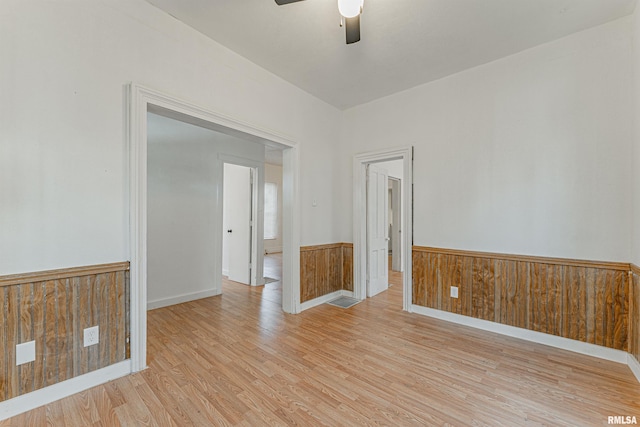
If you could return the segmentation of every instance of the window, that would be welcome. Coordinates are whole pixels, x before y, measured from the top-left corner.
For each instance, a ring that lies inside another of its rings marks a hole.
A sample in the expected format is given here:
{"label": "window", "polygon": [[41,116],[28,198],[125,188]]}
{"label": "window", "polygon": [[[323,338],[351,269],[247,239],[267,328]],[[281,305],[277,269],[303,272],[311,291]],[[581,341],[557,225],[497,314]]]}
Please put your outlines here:
{"label": "window", "polygon": [[271,240],[276,239],[278,234],[278,223],[277,219],[278,215],[278,190],[277,184],[266,182],[265,184],[264,201],[265,205],[264,212],[264,239]]}

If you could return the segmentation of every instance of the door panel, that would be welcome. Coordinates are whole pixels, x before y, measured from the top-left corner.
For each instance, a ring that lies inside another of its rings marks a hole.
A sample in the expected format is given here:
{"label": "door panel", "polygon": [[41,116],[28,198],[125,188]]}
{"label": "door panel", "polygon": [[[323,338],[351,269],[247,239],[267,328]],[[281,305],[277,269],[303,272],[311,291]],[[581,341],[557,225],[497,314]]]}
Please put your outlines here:
{"label": "door panel", "polygon": [[250,229],[251,213],[251,168],[224,163],[224,201],[223,234],[224,238],[223,247],[223,266],[228,266],[228,276],[230,280],[250,285],[251,233]]}
{"label": "door panel", "polygon": [[372,165],[368,165],[367,172],[368,176],[367,185],[367,237],[368,259],[368,278],[367,295],[371,297],[387,289],[388,284],[388,174],[386,170]]}

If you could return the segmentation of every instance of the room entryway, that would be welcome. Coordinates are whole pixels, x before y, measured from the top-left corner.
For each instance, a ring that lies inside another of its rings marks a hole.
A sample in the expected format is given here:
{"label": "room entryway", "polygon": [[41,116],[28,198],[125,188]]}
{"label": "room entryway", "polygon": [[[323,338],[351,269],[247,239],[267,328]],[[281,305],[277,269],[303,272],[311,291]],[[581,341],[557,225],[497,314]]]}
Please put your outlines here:
{"label": "room entryway", "polygon": [[[299,236],[297,230],[299,222],[299,211],[295,209],[298,195],[298,151],[296,143],[271,132],[199,107],[155,90],[132,84],[128,86],[129,113],[127,128],[130,166],[129,187],[129,240],[130,252],[131,368],[133,372],[145,369],[147,354],[147,309],[222,293],[222,172],[224,163],[242,164],[259,169],[258,186],[262,185],[262,169],[267,151],[271,148],[280,152],[283,170],[282,213],[283,220],[282,247],[283,252],[281,309],[288,313],[297,313],[299,309]],[[147,140],[150,114],[220,134],[215,150],[210,150],[211,141],[185,141],[180,138],[172,138],[166,145],[162,140],[156,144]],[[192,236],[179,245],[154,244],[153,239],[169,241],[188,236]],[[177,219],[188,233],[177,233],[172,219]],[[254,249],[263,257],[263,239],[258,239]],[[255,277],[262,279],[262,261],[256,264]],[[204,208],[188,210],[188,204],[203,204]],[[184,213],[175,215],[164,215],[167,208]],[[149,247],[162,248],[162,252],[148,253]],[[155,283],[164,282],[162,286],[148,286],[148,278]],[[196,155],[192,144],[196,144],[202,155]],[[258,234],[262,231],[263,224],[257,220]],[[183,289],[188,283],[194,289]],[[254,157],[256,146],[260,152]],[[154,165],[149,171],[149,160]],[[149,227],[153,227],[152,233],[148,234]],[[164,173],[171,168],[172,174]],[[197,238],[198,246],[192,243]],[[171,200],[165,198],[169,193]]]}
{"label": "room entryway", "polygon": [[403,301],[403,310],[409,310],[411,305],[412,192],[412,167],[413,151],[411,147],[385,150],[357,155],[354,161],[354,296],[360,300],[385,292],[392,283],[402,283]]}
{"label": "room entryway", "polygon": [[[262,258],[262,280],[257,280],[258,286],[255,286],[255,290],[266,302],[282,304],[282,272],[283,256],[282,251],[283,235],[283,202],[282,151],[268,148],[265,151],[264,177],[263,220],[264,218],[263,237],[264,254]],[[241,196],[245,183],[238,193],[236,185],[227,179],[225,174],[225,194],[234,191],[234,196],[240,196],[240,201],[247,200],[246,194]],[[225,263],[223,257],[223,282],[231,286],[238,285],[239,281],[228,275],[224,267]],[[225,210],[225,224],[230,224],[231,218],[237,219],[240,215]],[[233,237],[234,229],[225,226],[222,231],[229,237]],[[241,181],[246,181],[246,173],[240,168]],[[254,207],[258,206],[256,201]]]}

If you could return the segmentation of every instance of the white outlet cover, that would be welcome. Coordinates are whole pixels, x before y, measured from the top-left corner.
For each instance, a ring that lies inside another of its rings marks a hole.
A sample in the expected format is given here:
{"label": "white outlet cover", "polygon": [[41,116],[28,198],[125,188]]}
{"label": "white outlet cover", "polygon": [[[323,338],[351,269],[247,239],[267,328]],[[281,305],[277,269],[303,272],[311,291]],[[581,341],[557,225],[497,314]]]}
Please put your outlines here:
{"label": "white outlet cover", "polygon": [[451,286],[451,290],[450,293],[452,298],[458,298],[458,287],[454,286]]}
{"label": "white outlet cover", "polygon": [[18,366],[35,360],[35,341],[30,341],[16,345],[16,366]]}
{"label": "white outlet cover", "polygon": [[99,326],[93,326],[95,327],[91,327],[84,329],[84,347],[86,347],[94,345],[99,343]]}

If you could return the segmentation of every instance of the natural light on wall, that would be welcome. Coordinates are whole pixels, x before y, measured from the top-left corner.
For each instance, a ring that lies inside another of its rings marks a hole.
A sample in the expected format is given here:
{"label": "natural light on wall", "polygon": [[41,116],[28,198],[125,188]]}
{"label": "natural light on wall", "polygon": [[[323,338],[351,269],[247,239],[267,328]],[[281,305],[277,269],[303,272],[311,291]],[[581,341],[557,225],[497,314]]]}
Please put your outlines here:
{"label": "natural light on wall", "polygon": [[278,234],[277,219],[277,184],[266,182],[265,187],[264,200],[265,204],[264,211],[264,239],[276,239]]}

